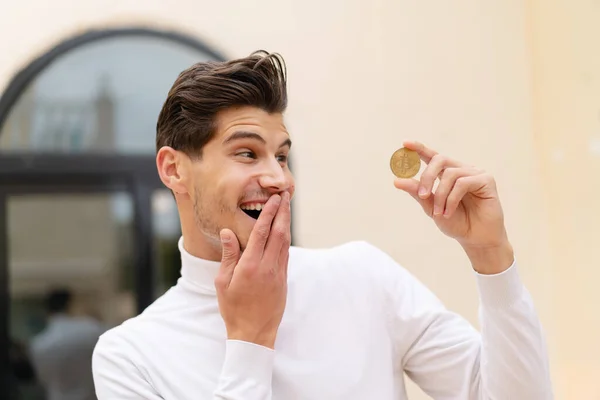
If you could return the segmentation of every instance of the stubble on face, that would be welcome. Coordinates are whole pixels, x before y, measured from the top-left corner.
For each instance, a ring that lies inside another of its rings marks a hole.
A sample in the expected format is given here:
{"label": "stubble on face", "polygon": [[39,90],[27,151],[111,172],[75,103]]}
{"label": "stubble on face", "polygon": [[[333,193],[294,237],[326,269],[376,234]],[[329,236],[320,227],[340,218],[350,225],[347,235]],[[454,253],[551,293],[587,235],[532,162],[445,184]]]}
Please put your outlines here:
{"label": "stubble on face", "polygon": [[217,198],[209,199],[205,195],[197,186],[194,190],[194,201],[193,203],[195,223],[198,230],[207,237],[210,241],[215,243],[216,246],[220,246],[220,231],[226,226],[221,226],[218,221],[223,220],[223,217],[229,213],[233,214],[237,210],[231,210],[221,201]]}

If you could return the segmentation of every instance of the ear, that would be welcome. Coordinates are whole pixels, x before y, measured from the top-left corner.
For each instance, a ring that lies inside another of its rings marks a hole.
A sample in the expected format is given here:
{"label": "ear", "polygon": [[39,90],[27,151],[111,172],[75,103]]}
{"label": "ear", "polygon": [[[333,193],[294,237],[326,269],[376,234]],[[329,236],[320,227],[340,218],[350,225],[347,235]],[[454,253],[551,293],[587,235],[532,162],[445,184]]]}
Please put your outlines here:
{"label": "ear", "polygon": [[176,194],[188,193],[188,187],[187,177],[190,175],[189,170],[190,166],[189,159],[185,154],[174,149],[168,146],[164,146],[157,152],[156,161],[159,176],[164,185],[170,189]]}

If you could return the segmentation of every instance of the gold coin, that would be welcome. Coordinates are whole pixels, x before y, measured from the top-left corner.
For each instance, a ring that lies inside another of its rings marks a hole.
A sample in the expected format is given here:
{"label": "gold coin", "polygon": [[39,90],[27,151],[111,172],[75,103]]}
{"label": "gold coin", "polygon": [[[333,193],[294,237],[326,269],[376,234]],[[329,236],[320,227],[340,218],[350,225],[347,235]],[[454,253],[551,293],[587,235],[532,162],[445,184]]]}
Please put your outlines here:
{"label": "gold coin", "polygon": [[403,147],[394,152],[390,161],[390,167],[395,176],[402,178],[412,178],[419,172],[421,164],[420,158],[417,152]]}

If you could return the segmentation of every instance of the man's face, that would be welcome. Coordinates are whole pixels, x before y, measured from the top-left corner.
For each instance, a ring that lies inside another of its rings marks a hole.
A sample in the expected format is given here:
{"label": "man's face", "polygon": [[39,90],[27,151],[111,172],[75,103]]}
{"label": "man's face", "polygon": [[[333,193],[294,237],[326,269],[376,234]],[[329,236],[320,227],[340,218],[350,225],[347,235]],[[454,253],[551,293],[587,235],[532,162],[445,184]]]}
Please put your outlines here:
{"label": "man's face", "polygon": [[288,159],[291,143],[281,114],[270,114],[255,107],[240,107],[226,110],[217,115],[217,131],[215,137],[203,148],[201,159],[193,162],[191,178],[194,187],[189,193],[194,209],[195,224],[210,242],[218,244],[220,229],[229,228],[237,235],[242,251],[246,246],[251,232],[262,207],[271,195],[288,191],[293,197],[294,189],[294,179],[288,167]]}

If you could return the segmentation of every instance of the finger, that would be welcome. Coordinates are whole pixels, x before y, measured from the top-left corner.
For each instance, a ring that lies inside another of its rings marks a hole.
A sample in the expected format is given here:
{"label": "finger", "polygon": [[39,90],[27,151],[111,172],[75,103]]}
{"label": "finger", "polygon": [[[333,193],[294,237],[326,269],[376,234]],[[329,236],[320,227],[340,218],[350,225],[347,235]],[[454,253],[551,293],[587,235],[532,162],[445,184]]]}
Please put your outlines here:
{"label": "finger", "polygon": [[444,172],[439,184],[435,192],[434,201],[433,216],[441,216],[445,211],[447,199],[454,186],[457,179],[468,176],[477,174],[477,170],[469,168],[447,168]]}
{"label": "finger", "polygon": [[[429,164],[433,158],[441,155],[436,151],[429,148],[423,144],[419,142],[415,141],[404,141],[403,146],[409,149],[416,151],[419,155],[421,159],[427,164]],[[446,160],[448,166],[457,167],[463,166],[463,163],[445,156],[444,157]]]}
{"label": "finger", "polygon": [[291,240],[291,235],[290,228],[291,224],[290,205],[290,196],[288,192],[284,192],[282,195],[282,199],[273,223],[263,258],[266,265],[276,265],[282,268],[282,264],[280,258],[281,252],[289,248]]}
{"label": "finger", "polygon": [[434,156],[438,154],[438,152],[434,150],[429,148],[422,143],[417,141],[404,141],[403,146],[408,149],[413,150],[418,153],[420,157],[425,163],[429,163]]}
{"label": "finger", "polygon": [[444,217],[450,218],[456,210],[462,200],[467,193],[477,192],[487,184],[487,181],[483,175],[476,175],[474,176],[467,176],[456,179],[455,183],[447,199],[444,213]]}
{"label": "finger", "polygon": [[243,256],[250,258],[261,259],[271,230],[271,226],[274,218],[280,205],[281,199],[280,195],[272,195],[267,201],[256,222],[249,237],[247,246]]}
{"label": "finger", "polygon": [[217,275],[215,279],[215,285],[220,288],[227,288],[232,279],[234,271],[240,257],[240,246],[236,236],[230,229],[223,229],[220,233],[222,252],[222,257],[220,267]]}
{"label": "finger", "polygon": [[404,141],[403,146],[418,153],[420,157],[425,163],[429,163],[434,156],[438,154],[436,151],[427,147],[423,144],[419,142],[415,141]]}
{"label": "finger", "polygon": [[279,261],[281,265],[281,271],[283,275],[284,280],[287,281],[288,270],[289,256],[289,247],[282,247],[281,252],[279,256]]}
{"label": "finger", "polygon": [[281,247],[280,253],[278,258],[281,270],[284,274],[287,281],[287,275],[289,256],[289,251],[291,243],[291,197],[290,195],[289,212],[289,221],[288,225],[289,241],[287,244]]}
{"label": "finger", "polygon": [[423,199],[428,198],[432,191],[436,180],[446,167],[445,163],[446,159],[441,156],[437,155],[430,159],[430,161],[421,175],[419,188],[418,195]]}
{"label": "finger", "polygon": [[418,196],[418,189],[420,185],[419,181],[415,179],[406,179],[398,178],[394,180],[394,186],[399,189],[404,191],[413,197],[422,207],[424,211],[428,216],[432,217],[433,207],[433,197],[423,199]]}

